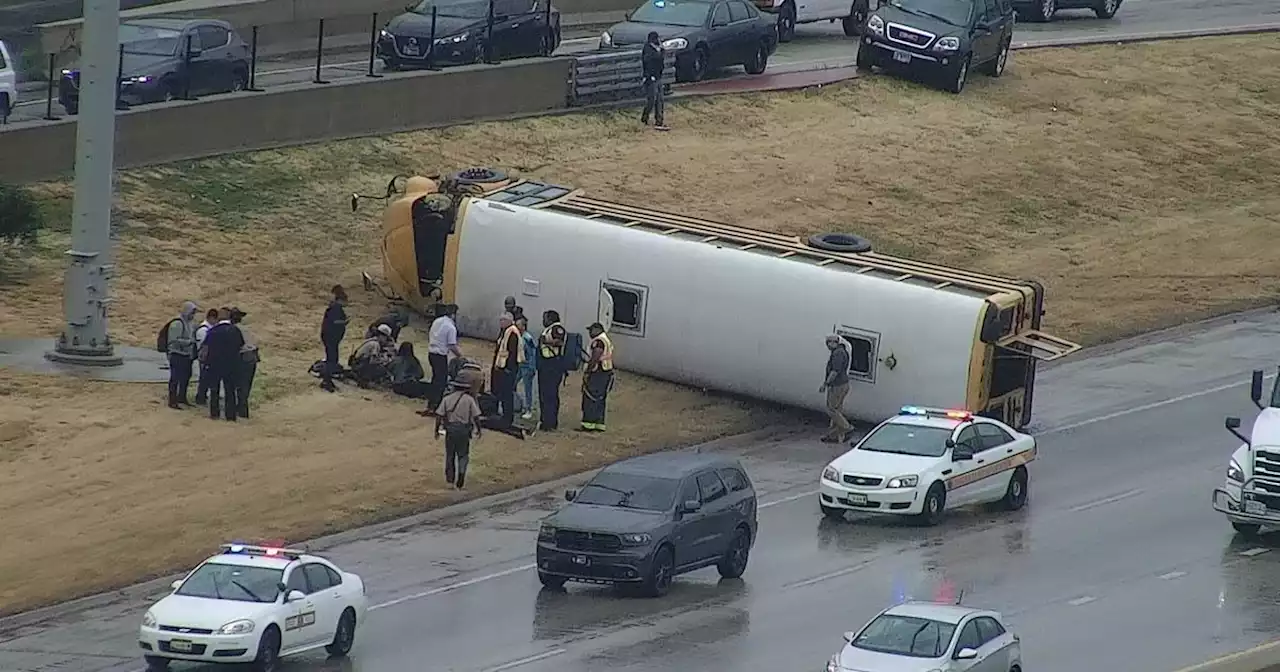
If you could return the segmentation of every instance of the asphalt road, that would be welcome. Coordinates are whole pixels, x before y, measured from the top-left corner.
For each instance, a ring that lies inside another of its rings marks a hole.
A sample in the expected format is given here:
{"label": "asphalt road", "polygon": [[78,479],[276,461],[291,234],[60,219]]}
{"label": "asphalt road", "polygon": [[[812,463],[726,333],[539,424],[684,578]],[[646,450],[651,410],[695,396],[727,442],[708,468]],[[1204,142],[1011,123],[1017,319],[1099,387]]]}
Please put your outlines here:
{"label": "asphalt road", "polygon": [[[567,594],[541,591],[530,564],[538,520],[559,502],[550,496],[468,513],[333,549],[328,556],[366,578],[374,608],[359,631],[353,657],[345,662],[303,657],[284,667],[291,672],[402,672],[410,670],[485,672],[595,672],[602,669],[638,672],[818,670],[841,643],[841,636],[899,598],[944,599],[963,590],[963,603],[1003,610],[1022,637],[1026,664],[1039,672],[1094,670],[1164,672],[1266,641],[1280,620],[1280,541],[1242,543],[1210,505],[1210,490],[1219,483],[1233,443],[1220,424],[1226,414],[1249,416],[1248,371],[1256,366],[1272,367],[1280,317],[1270,312],[1045,370],[1035,416],[1041,457],[1031,468],[1031,504],[1020,513],[960,512],[936,528],[923,529],[861,516],[837,524],[821,520],[814,494],[817,474],[834,451],[811,436],[783,433],[769,439],[741,440],[727,449],[741,455],[762,496],[759,538],[743,581],[719,581],[713,569],[680,578],[667,597],[655,600],[619,598],[609,590],[571,585]],[[0,671],[129,672],[141,668],[133,633],[150,599],[132,591],[105,607],[68,612],[41,624],[0,631]]]}
{"label": "asphalt road", "polygon": [[[1056,21],[1048,24],[1018,24],[1014,41],[1031,42],[1105,36],[1123,37],[1156,32],[1237,27],[1280,22],[1280,5],[1270,0],[1126,0],[1113,20],[1097,20],[1090,11],[1073,10],[1060,12]],[[781,46],[769,65],[773,71],[845,66],[853,64],[854,49],[837,24],[823,23],[800,26],[797,41]],[[305,85],[315,78],[315,58],[264,60],[259,66],[257,85],[262,88]],[[325,56],[321,74],[323,80],[332,82],[365,76],[368,71],[368,57],[349,52]],[[44,92],[28,92],[13,113],[11,124],[41,118],[45,113]],[[564,40],[559,53],[570,54],[595,49],[597,37],[577,37]],[[719,76],[742,74],[740,67],[722,72]],[[63,114],[55,100],[55,115]]]}

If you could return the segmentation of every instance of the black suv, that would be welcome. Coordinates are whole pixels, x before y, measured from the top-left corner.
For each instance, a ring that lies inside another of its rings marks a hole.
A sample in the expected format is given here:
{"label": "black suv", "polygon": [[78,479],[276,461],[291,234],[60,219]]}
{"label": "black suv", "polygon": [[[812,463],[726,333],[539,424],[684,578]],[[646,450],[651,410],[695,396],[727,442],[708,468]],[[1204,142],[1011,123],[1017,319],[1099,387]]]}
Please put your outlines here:
{"label": "black suv", "polygon": [[737,578],[744,574],[757,529],[757,498],[752,484],[738,460],[718,455],[695,453],[663,453],[624,460],[604,468],[579,491],[566,491],[565,497],[570,503],[542,521],[538,539],[536,558],[539,577],[544,587],[559,590],[567,581],[638,586],[645,595],[660,596],[667,592],[675,575],[715,565],[723,578]]}
{"label": "black suv", "polygon": [[977,68],[993,77],[1002,76],[1007,64],[1015,19],[1015,13],[1011,0],[888,0],[869,17],[861,38],[857,55],[857,66],[862,69],[897,66],[908,71],[922,72],[936,78],[947,91],[959,94],[964,88],[971,69]]}

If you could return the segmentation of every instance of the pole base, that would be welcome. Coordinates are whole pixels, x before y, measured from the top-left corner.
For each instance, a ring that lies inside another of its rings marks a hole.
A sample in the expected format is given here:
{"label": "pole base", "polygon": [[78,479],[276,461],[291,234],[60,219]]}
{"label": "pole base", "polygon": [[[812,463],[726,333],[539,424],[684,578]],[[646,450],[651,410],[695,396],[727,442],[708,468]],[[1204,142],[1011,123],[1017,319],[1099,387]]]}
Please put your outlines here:
{"label": "pole base", "polygon": [[46,351],[44,357],[50,361],[58,363],[82,366],[109,367],[119,366],[123,364],[123,357],[116,355],[113,349],[108,349],[104,351],[76,351],[69,349],[63,350],[57,349]]}

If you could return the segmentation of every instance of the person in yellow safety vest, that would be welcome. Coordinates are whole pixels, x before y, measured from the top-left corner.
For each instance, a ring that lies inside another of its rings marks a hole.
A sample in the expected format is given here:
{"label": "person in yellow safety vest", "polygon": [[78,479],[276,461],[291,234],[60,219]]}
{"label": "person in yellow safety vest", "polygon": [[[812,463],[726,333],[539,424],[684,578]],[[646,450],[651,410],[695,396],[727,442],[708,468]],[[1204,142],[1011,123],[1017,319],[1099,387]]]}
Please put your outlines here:
{"label": "person in yellow safety vest", "polygon": [[582,395],[582,422],[578,431],[601,432],[606,431],[606,407],[607,397],[613,386],[614,379],[613,354],[614,348],[601,323],[597,322],[588,326],[588,332],[591,337],[583,380]]}
{"label": "person in yellow safety vest", "polygon": [[501,333],[496,346],[491,378],[491,386],[498,402],[499,412],[504,427],[510,427],[514,422],[515,413],[514,398],[520,363],[524,362],[525,357],[521,342],[521,334],[510,313],[503,313],[500,319]]}
{"label": "person in yellow safety vest", "polygon": [[562,325],[559,313],[553,310],[543,312],[542,322],[544,328],[539,337],[536,366],[539,413],[539,430],[544,431],[557,431],[560,403],[560,388],[566,379],[569,367],[565,366],[564,355],[567,333]]}

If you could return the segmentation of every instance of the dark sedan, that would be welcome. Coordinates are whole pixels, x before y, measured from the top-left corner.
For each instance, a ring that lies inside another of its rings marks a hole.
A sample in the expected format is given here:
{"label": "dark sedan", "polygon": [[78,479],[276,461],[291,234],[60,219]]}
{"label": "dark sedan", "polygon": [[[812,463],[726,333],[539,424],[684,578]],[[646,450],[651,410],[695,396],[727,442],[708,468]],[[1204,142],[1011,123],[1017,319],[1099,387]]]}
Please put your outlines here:
{"label": "dark sedan", "polygon": [[761,13],[755,6],[742,0],[651,0],[629,14],[626,21],[614,25],[600,37],[600,48],[640,47],[651,31],[657,32],[666,51],[676,53],[676,73],[678,81],[689,82],[700,81],[713,69],[742,65],[748,74],[762,74],[767,67],[768,59],[777,48],[778,38],[775,19],[770,15]]}
{"label": "dark sedan", "polygon": [[455,65],[483,62],[487,46],[493,59],[549,56],[560,44],[560,14],[547,0],[421,0],[408,11],[391,20],[380,33],[377,48],[378,55],[388,70],[435,65]]}
{"label": "dark sedan", "polygon": [[[120,100],[131,105],[174,100],[189,92],[192,96],[239,91],[247,87],[250,76],[250,48],[235,32],[229,23],[217,20],[148,19],[123,23],[120,27],[120,42],[123,50],[120,67]],[[59,101],[68,114],[77,114],[80,73],[77,66],[63,70],[58,89]]]}

